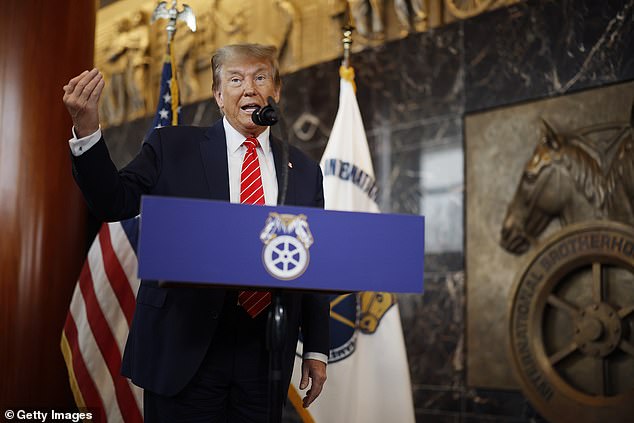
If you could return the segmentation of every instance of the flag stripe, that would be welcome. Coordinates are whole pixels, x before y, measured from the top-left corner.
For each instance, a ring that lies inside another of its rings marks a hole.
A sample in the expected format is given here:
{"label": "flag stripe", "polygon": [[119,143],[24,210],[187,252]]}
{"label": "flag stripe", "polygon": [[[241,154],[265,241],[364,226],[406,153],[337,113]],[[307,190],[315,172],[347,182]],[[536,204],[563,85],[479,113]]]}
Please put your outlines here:
{"label": "flag stripe", "polygon": [[[129,327],[125,316],[120,307],[112,286],[114,282],[107,277],[106,268],[108,264],[104,262],[101,247],[101,241],[97,241],[93,246],[88,255],[87,260],[89,264],[90,276],[92,281],[91,286],[94,290],[95,296],[106,324],[116,343],[119,355],[124,349],[126,336],[129,330]],[[103,237],[104,233],[99,233],[98,238]]]}
{"label": "flag stripe", "polygon": [[97,299],[94,288],[92,278],[88,271],[84,271],[80,277],[80,287],[86,303],[86,312],[89,323],[100,351],[106,362],[107,368],[114,383],[117,402],[122,413],[131,421],[143,422],[141,416],[136,405],[136,401],[133,396],[125,379],[118,374],[121,366],[121,353],[118,348],[117,343],[108,325],[105,317]]}
{"label": "flag stripe", "polygon": [[[135,250],[132,248],[136,244],[138,228],[138,217],[128,221],[109,223],[111,238],[111,245],[125,273],[127,281],[130,287],[131,292],[135,299],[140,284],[140,280],[137,275],[138,271],[138,264]],[[130,230],[126,229],[126,223],[132,222]],[[133,234],[129,234],[132,230]]]}
{"label": "flag stripe", "polygon": [[[123,273],[119,273],[115,280],[110,278],[111,284],[127,287],[127,290],[132,297],[129,311],[123,310],[124,314],[130,313],[132,315],[134,311],[136,295],[140,282],[137,276],[138,263],[135,252],[132,246],[130,237],[135,241],[138,237],[138,230],[139,218],[135,218],[120,222],[113,222],[106,225],[110,234],[108,238],[104,232],[99,236],[106,240],[105,244],[109,243],[116,258],[111,261],[104,262],[106,270],[112,265],[116,265],[121,269]],[[123,351],[131,322],[126,322],[120,318],[115,322],[111,322],[113,327],[119,328],[116,334],[117,342],[121,351]],[[136,386],[126,379],[129,386],[133,394],[139,410],[143,410],[143,390]]]}
{"label": "flag stripe", "polygon": [[[104,358],[100,352],[91,328],[88,321],[86,310],[86,305],[78,282],[73,299],[71,302],[70,314],[75,322],[77,330],[77,354],[81,354],[84,360],[88,374],[97,389],[103,405],[104,409],[109,421],[123,421],[120,410],[115,398],[115,388]],[[85,262],[84,268],[88,268],[88,262]]]}
{"label": "flag stripe", "polygon": [[102,228],[101,232],[98,238],[100,242],[105,271],[118,302],[127,320],[128,326],[131,324],[135,305],[135,297],[132,291],[126,275],[112,247],[109,227],[106,223]]}
{"label": "flag stripe", "polygon": [[77,385],[81,392],[81,396],[83,400],[83,404],[77,404],[81,407],[82,405],[99,411],[101,419],[99,420],[105,422],[105,410],[99,394],[85,364],[79,347],[77,329],[73,316],[69,313],[66,320],[63,333],[66,339],[69,348],[68,357],[65,354],[66,363],[68,367],[73,369],[76,379]]}

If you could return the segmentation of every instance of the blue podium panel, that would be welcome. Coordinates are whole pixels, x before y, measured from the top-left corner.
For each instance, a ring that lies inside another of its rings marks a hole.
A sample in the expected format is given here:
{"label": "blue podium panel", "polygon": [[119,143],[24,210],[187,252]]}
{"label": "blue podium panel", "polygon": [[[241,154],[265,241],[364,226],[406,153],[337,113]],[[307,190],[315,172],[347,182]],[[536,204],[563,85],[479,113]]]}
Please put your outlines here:
{"label": "blue podium panel", "polygon": [[143,279],[203,284],[336,291],[374,291],[420,293],[423,289],[424,218],[419,216],[328,211],[316,208],[283,206],[273,207],[235,204],[215,201],[145,196],[142,200],[139,246],[139,276]]}

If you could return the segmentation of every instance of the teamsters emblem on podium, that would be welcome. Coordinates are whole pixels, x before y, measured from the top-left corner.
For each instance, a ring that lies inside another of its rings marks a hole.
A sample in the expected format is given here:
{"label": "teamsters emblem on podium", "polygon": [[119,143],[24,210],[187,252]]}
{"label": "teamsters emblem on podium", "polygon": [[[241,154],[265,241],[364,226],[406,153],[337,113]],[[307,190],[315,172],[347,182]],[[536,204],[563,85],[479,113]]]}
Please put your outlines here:
{"label": "teamsters emblem on podium", "polygon": [[264,245],[262,256],[264,266],[268,273],[279,280],[290,280],[295,279],[302,275],[308,266],[310,257],[309,250],[314,241],[305,215],[280,214],[275,212],[271,212],[265,223],[264,229],[260,232],[260,238]]}

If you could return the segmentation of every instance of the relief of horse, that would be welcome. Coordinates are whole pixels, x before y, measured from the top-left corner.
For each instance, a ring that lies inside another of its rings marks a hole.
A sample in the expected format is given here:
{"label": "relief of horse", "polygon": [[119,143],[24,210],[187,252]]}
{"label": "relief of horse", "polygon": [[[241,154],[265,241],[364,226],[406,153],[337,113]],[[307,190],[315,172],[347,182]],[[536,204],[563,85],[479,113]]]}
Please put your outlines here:
{"label": "relief of horse", "polygon": [[[543,136],[525,166],[520,182],[513,199],[509,205],[502,227],[500,244],[508,251],[517,254],[525,253],[553,219],[558,218],[561,226],[591,219],[608,219],[634,225],[634,104],[632,105],[630,123],[604,124],[588,127],[573,134],[556,133],[544,120]],[[612,134],[600,143],[592,142],[589,134]]]}
{"label": "relief of horse", "polygon": [[508,251],[517,254],[525,253],[553,219],[559,218],[561,226],[590,219],[602,219],[607,217],[606,185],[602,170],[597,160],[570,135],[557,133],[544,121],[544,134],[524,168],[519,185],[507,211],[502,227],[500,244]]}

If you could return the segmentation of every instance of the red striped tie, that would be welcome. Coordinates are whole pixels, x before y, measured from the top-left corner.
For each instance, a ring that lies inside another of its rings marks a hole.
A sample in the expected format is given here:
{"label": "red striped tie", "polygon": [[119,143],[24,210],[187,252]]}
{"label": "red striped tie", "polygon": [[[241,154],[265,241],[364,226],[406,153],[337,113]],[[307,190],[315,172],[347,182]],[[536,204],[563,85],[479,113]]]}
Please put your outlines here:
{"label": "red striped tie", "polygon": [[[247,151],[244,157],[241,174],[240,195],[240,204],[252,204],[265,205],[265,200],[258,157],[256,148],[260,145],[257,139],[248,137],[243,144],[247,147]],[[267,291],[240,291],[238,299],[239,304],[244,307],[248,314],[254,318],[261,312],[268,307],[271,302],[271,293]]]}

